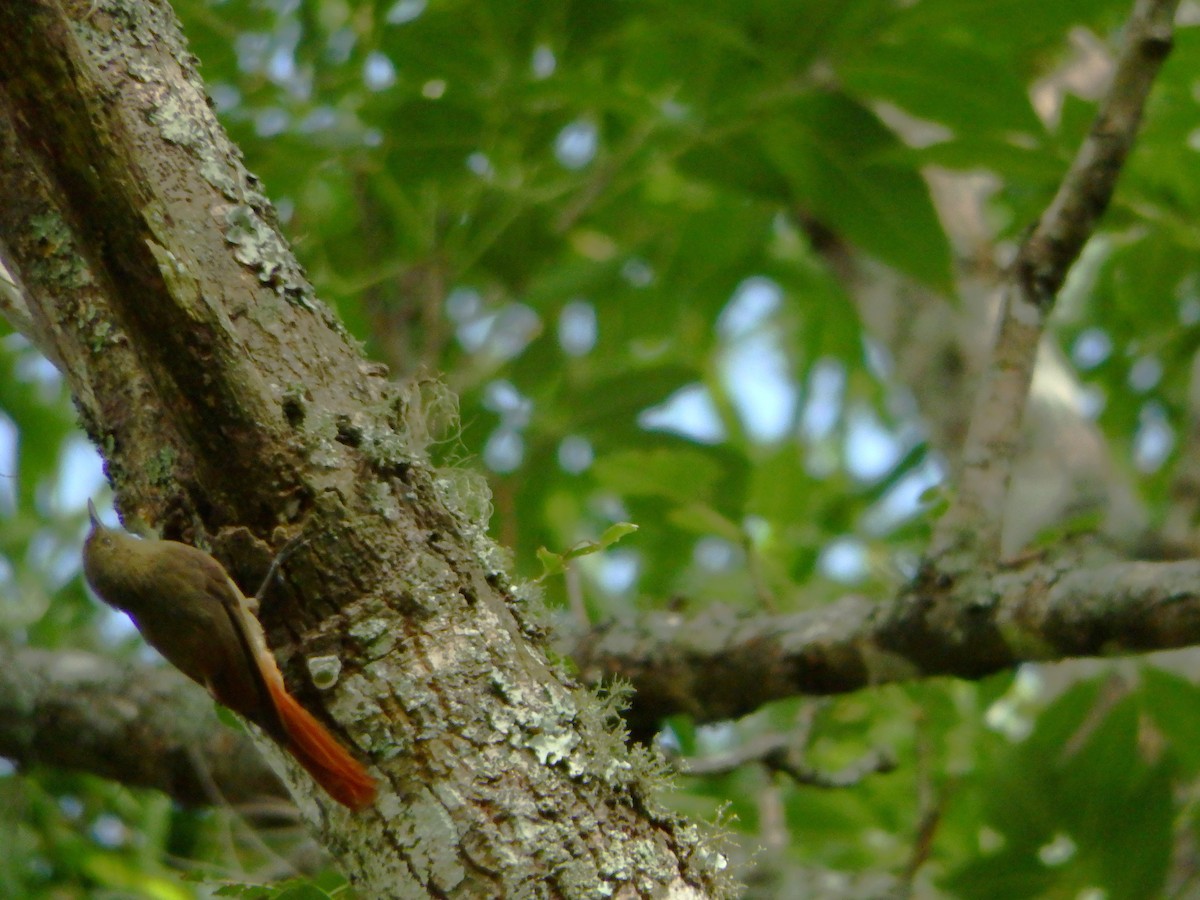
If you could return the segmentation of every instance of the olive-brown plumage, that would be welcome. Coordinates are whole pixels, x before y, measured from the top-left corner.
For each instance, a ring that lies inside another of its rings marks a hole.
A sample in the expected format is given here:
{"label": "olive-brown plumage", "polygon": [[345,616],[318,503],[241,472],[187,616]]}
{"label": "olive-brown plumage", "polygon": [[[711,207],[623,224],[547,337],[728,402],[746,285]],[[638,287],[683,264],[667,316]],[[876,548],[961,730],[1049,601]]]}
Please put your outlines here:
{"label": "olive-brown plumage", "polygon": [[110,605],[127,613],[148,643],[191,679],[206,687],[216,700],[263,728],[274,740],[290,752],[336,800],[356,810],[372,803],[376,785],[368,774],[288,692],[260,625],[247,600],[219,562],[206,552],[176,541],[137,538],[102,525],[89,501],[92,526],[83,551],[84,572],[95,592]]}

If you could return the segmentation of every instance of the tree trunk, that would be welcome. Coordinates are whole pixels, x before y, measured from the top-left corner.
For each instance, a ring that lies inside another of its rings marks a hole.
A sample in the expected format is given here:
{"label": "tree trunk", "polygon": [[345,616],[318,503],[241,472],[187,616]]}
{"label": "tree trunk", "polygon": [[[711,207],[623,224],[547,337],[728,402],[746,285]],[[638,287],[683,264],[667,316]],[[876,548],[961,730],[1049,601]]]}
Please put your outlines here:
{"label": "tree trunk", "polygon": [[651,802],[659,771],[651,754],[625,746],[613,707],[586,692],[547,657],[532,598],[507,579],[501,551],[486,536],[488,504],[483,480],[434,468],[423,453],[448,396],[435,384],[398,386],[368,360],[313,291],[277,229],[274,212],[215,118],[169,5],[149,0],[25,0],[0,5],[0,239],[21,293],[4,301],[9,320],[61,368],[85,427],[103,453],[125,523],[209,547],[251,593],[275,551],[292,536],[305,536],[259,614],[292,691],[370,766],[382,783],[378,804],[358,816],[335,806],[267,742],[261,742],[317,834],[366,897],[498,897],[713,896],[721,894],[723,860],[690,825]]}

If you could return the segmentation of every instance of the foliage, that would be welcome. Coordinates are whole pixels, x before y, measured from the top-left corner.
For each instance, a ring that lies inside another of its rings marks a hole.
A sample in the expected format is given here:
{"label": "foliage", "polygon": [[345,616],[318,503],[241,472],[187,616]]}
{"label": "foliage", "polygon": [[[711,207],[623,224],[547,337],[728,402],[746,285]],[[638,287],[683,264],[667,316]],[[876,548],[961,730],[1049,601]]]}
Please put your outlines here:
{"label": "foliage", "polygon": [[[585,611],[594,621],[653,607],[688,609],[714,603],[789,611],[825,603],[850,589],[886,598],[923,548],[930,520],[920,496],[942,473],[916,404],[835,262],[842,243],[903,285],[952,298],[963,293],[978,255],[930,186],[932,176],[983,175],[987,252],[1013,242],[1046,204],[1093,114],[1093,99],[1046,86],[1064,67],[1112,38],[1130,4],[1096,0],[1017,5],[986,0],[801,0],[503,3],[492,0],[181,0],[176,5],[224,122],[267,187],[319,292],[397,376],[439,370],[461,397],[462,432],[439,461],[488,469],[495,498],[494,529],[526,578],[565,571],[580,577]],[[940,682],[865,692],[823,705],[813,725],[812,763],[833,771],[880,745],[895,753],[900,768],[835,793],[793,785],[750,764],[729,775],[680,780],[676,806],[707,818],[729,803],[733,828],[760,868],[864,874],[912,875],[925,890],[961,897],[1151,896],[1187,888],[1184,849],[1194,842],[1198,688],[1161,669],[1124,664],[1051,690],[1034,671],[975,684]],[[1100,233],[1069,285],[1052,335],[1068,359],[1081,397],[1151,521],[1164,520],[1185,428],[1200,314],[1194,169],[1198,32],[1183,29],[1152,98],[1147,123]],[[134,645],[73,578],[84,496],[95,489],[58,382],[16,337],[0,343],[0,406],[17,440],[0,485],[4,630],[29,644],[127,651]],[[262,856],[220,845],[223,815],[197,816],[92,780],[48,772],[1,782],[0,824],[13,865],[0,865],[0,895],[190,897],[160,859],[195,855],[236,880],[267,870]],[[732,726],[671,721],[666,739],[686,755],[713,753],[794,725],[798,701],[767,708]],[[132,836],[108,847],[96,823],[113,819]],[[567,606],[567,578],[546,578],[551,604]],[[919,834],[923,816],[936,823],[926,848]]]}

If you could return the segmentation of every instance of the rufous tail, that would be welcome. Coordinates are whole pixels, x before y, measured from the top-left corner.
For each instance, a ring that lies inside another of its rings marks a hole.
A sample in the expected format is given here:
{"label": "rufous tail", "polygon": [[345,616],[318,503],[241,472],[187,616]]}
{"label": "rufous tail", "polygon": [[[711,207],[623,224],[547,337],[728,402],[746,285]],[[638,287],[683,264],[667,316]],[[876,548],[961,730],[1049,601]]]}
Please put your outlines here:
{"label": "rufous tail", "polygon": [[346,751],[311,714],[306,711],[281,685],[269,680],[269,688],[289,740],[285,747],[333,799],[353,810],[361,810],[375,801],[377,788],[376,783],[363,766]]}

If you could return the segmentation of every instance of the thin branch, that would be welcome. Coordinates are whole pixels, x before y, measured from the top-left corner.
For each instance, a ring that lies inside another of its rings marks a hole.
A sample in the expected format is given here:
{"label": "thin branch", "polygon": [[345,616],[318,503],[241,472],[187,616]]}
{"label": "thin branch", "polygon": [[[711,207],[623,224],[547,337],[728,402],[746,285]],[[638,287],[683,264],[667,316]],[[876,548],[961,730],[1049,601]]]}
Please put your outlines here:
{"label": "thin branch", "polygon": [[970,570],[980,559],[995,560],[1000,555],[1001,513],[1020,436],[1020,424],[1030,386],[1039,338],[1066,275],[1110,202],[1120,171],[1134,142],[1150,88],[1172,46],[1173,22],[1179,0],[1137,0],[1125,31],[1114,74],[1091,129],[1053,199],[1020,248],[1004,288],[997,341],[979,393],[962,458],[959,486],[952,505],[939,523],[931,547],[942,571],[957,573]]}
{"label": "thin branch", "polygon": [[897,765],[893,756],[882,750],[871,750],[858,760],[836,772],[826,772],[803,762],[803,749],[796,746],[795,736],[788,734],[767,734],[751,740],[733,750],[707,757],[692,757],[679,760],[677,764],[685,774],[698,776],[727,774],[751,763],[757,763],[772,771],[787,775],[798,784],[827,789],[843,789],[857,785],[870,775],[894,771]]}
{"label": "thin branch", "polygon": [[900,878],[903,889],[902,896],[906,898],[912,895],[914,881],[919,871],[931,855],[935,836],[942,819],[944,799],[934,776],[933,750],[927,717],[922,714],[916,724],[917,819],[912,850]]}

